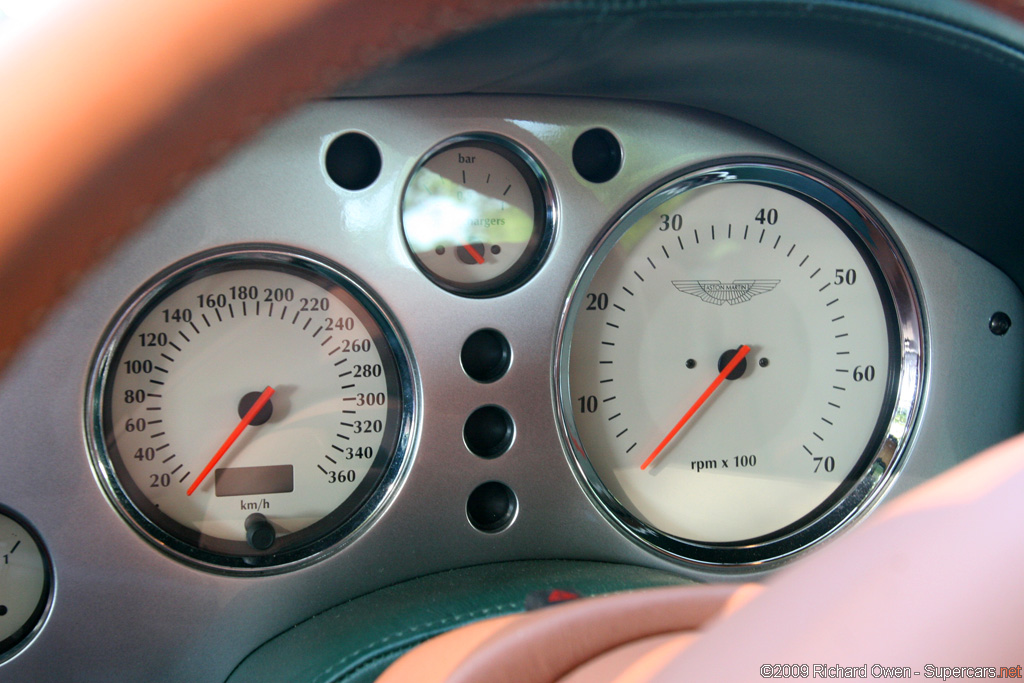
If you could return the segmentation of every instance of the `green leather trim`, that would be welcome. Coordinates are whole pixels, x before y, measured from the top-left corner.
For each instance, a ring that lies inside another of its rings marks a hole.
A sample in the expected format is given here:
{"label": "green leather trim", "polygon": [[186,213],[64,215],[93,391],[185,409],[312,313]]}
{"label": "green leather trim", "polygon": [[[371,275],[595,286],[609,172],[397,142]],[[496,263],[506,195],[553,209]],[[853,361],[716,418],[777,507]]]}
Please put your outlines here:
{"label": "green leather trim", "polygon": [[526,596],[534,591],[555,588],[571,588],[585,597],[633,589],[678,585],[688,582],[672,573],[640,567],[584,561],[523,561],[464,568],[418,578],[361,596],[315,616],[266,642],[242,661],[227,680],[231,683],[254,683],[288,681],[299,683],[371,682],[397,657],[425,640],[459,626],[485,618],[523,611]]}

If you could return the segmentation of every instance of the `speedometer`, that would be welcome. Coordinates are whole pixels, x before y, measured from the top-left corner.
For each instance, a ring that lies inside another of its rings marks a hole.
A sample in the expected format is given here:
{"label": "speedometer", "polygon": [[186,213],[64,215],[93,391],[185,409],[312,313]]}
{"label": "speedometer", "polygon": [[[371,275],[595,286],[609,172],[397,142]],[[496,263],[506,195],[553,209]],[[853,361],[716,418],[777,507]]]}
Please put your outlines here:
{"label": "speedometer", "polygon": [[571,296],[559,342],[557,392],[564,437],[581,481],[607,515],[637,540],[683,560],[711,564],[756,563],[783,557],[828,535],[872,503],[896,470],[913,421],[921,381],[921,325],[910,277],[891,239],[870,213],[845,192],[805,171],[747,162],[697,172],[671,182],[639,202],[613,226],[584,267]]}
{"label": "speedometer", "polygon": [[266,569],[308,560],[362,527],[383,504],[401,472],[410,436],[413,391],[404,348],[382,309],[358,283],[335,267],[308,255],[271,248],[243,248],[203,255],[160,275],[138,295],[115,324],[101,351],[90,393],[88,422],[96,467],[111,498],[131,523],[158,547],[201,565],[233,569]]}

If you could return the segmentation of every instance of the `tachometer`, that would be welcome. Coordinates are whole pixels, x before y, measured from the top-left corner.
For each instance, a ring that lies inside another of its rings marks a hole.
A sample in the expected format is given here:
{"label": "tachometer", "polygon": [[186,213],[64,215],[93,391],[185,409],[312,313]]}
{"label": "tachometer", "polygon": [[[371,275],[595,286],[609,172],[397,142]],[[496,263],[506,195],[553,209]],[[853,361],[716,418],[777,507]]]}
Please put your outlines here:
{"label": "tachometer", "polygon": [[311,256],[272,249],[244,248],[202,256],[157,277],[124,311],[101,351],[90,393],[89,426],[95,464],[105,487],[126,518],[158,546],[201,564],[237,569],[274,567],[308,559],[357,529],[378,509],[399,473],[410,435],[413,391],[405,352],[381,307],[349,275]]}
{"label": "tachometer", "polygon": [[893,476],[913,420],[921,379],[921,325],[910,278],[893,243],[867,210],[834,186],[806,172],[765,164],[722,166],[676,179],[639,202],[610,230],[584,268],[572,294],[559,342],[557,391],[565,438],[582,481],[607,514],[637,539],[678,558],[701,563],[744,564],[780,558],[822,538],[861,511]]}

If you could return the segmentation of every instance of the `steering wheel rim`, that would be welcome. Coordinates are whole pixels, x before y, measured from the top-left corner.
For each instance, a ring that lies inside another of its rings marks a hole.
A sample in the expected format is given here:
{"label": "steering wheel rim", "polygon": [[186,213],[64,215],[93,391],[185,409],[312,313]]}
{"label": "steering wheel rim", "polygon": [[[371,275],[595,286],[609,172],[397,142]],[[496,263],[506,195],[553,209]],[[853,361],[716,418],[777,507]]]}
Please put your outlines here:
{"label": "steering wheel rim", "polygon": [[271,0],[255,4],[231,0],[183,3],[170,0],[76,0],[9,29],[0,45],[0,80],[8,93],[19,93],[0,109],[0,130],[6,133],[0,179],[6,197],[0,219],[0,291],[12,293],[0,302],[0,372],[55,303],[96,263],[201,171],[295,105],[453,35],[526,9],[539,0],[394,0],[384,3],[361,0]]}

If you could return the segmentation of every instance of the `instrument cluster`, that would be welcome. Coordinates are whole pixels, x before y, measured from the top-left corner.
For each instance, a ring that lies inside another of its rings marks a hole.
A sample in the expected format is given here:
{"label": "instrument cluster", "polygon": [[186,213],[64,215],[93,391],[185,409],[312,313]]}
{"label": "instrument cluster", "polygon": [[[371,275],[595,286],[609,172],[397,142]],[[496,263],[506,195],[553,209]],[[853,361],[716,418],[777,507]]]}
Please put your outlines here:
{"label": "instrument cluster", "polygon": [[[0,565],[0,588],[28,585],[34,598],[13,610],[25,620],[3,632],[10,657],[47,632],[67,643],[93,607],[75,591],[111,576],[105,558],[118,558],[117,592],[133,596],[98,631],[142,635],[153,600],[196,615],[212,603],[232,603],[194,629],[223,629],[240,622],[264,639],[329,606],[407,579],[458,567],[527,559],[584,559],[658,567],[698,580],[759,577],[861,519],[882,500],[1017,432],[1022,347],[1014,324],[1024,313],[1019,290],[1002,272],[836,169],[738,122],[678,107],[558,98],[467,97],[329,101],[312,104],[272,128],[189,188],[87,280],[44,332],[22,371],[4,380],[3,410],[53,415],[52,430],[13,429],[6,452],[26,485],[4,502],[3,556],[32,564],[16,576]],[[963,413],[970,402],[988,406],[984,421]],[[41,376],[61,388],[46,395],[33,389]],[[67,520],[88,520],[88,535]]]}

